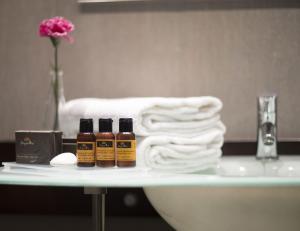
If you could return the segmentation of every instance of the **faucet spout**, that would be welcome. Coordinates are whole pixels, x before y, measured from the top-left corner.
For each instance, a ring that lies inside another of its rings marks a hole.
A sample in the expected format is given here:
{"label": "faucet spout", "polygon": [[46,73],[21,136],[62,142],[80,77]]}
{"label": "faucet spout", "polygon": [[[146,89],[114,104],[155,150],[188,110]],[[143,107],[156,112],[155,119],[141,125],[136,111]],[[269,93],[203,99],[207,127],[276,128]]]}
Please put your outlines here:
{"label": "faucet spout", "polygon": [[277,96],[263,96],[258,98],[258,115],[257,138],[257,150],[256,159],[278,159],[277,148]]}
{"label": "faucet spout", "polygon": [[275,126],[276,125],[270,122],[266,122],[261,126],[262,132],[262,137],[264,146],[265,145],[273,145],[276,141]]}

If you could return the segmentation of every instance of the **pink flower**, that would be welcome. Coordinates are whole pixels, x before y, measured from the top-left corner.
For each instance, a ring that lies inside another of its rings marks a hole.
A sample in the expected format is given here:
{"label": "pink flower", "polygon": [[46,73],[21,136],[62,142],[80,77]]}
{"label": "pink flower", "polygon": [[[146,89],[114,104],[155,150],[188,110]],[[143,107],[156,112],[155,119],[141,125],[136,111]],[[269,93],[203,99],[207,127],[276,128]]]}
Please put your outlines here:
{"label": "pink flower", "polygon": [[74,25],[68,20],[62,17],[57,16],[52,18],[43,20],[40,24],[39,29],[39,35],[42,37],[48,37],[56,39],[63,38],[67,39],[69,42],[73,42],[73,38],[68,34],[74,30]]}

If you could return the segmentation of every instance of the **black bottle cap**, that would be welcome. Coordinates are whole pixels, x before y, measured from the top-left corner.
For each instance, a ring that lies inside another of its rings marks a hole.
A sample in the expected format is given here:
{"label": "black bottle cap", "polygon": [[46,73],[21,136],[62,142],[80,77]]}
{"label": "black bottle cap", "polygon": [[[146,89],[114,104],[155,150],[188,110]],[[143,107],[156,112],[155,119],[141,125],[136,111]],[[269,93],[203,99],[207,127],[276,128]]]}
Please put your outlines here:
{"label": "black bottle cap", "polygon": [[93,133],[93,119],[80,119],[80,133]]}
{"label": "black bottle cap", "polygon": [[112,126],[113,120],[109,118],[110,119],[104,119],[100,118],[99,121],[99,132],[112,132]]}
{"label": "black bottle cap", "polygon": [[120,118],[119,121],[119,131],[122,132],[132,132],[133,130],[133,122],[132,118]]}

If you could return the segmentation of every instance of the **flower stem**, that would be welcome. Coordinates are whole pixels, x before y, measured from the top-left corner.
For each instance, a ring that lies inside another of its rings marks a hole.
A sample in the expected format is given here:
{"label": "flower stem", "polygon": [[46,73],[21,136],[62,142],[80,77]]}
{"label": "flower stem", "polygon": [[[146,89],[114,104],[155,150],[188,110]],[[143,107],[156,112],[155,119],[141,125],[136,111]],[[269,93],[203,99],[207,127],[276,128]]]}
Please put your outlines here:
{"label": "flower stem", "polygon": [[54,72],[55,76],[53,84],[53,91],[55,103],[55,115],[53,128],[54,130],[58,130],[59,126],[58,115],[58,97],[59,81],[58,77],[59,73],[58,62],[58,43],[54,44]]}

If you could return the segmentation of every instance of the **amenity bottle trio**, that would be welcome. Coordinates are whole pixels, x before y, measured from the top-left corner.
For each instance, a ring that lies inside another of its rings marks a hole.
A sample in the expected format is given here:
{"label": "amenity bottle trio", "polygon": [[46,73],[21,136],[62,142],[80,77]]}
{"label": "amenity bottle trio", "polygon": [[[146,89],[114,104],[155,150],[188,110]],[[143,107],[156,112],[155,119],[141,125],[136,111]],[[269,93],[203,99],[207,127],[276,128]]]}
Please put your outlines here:
{"label": "amenity bottle trio", "polygon": [[94,135],[93,128],[93,119],[80,119],[80,130],[77,136],[77,165],[81,167],[92,167],[96,165],[100,167],[112,167],[116,165],[116,163],[118,167],[134,167],[136,164],[136,142],[135,135],[133,132],[133,123],[131,118],[120,118],[119,121],[119,132],[115,136],[112,131],[112,119],[99,119],[99,131]]}

